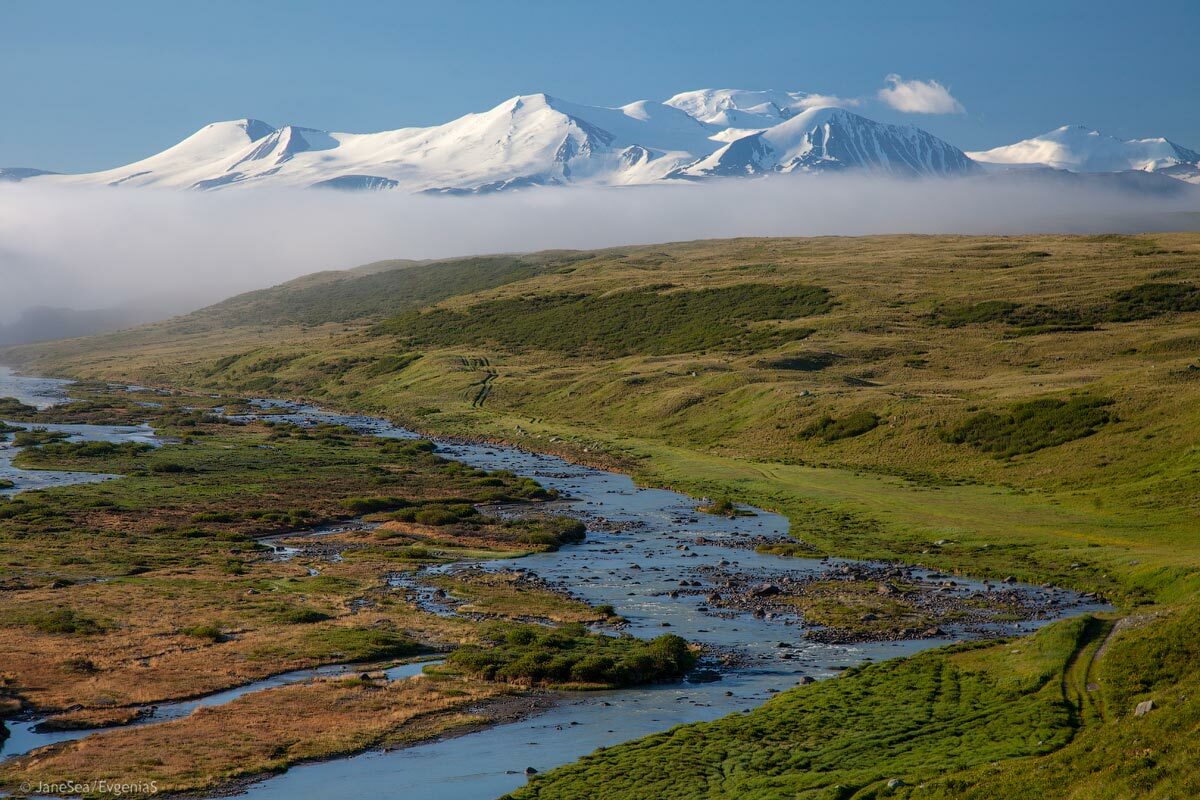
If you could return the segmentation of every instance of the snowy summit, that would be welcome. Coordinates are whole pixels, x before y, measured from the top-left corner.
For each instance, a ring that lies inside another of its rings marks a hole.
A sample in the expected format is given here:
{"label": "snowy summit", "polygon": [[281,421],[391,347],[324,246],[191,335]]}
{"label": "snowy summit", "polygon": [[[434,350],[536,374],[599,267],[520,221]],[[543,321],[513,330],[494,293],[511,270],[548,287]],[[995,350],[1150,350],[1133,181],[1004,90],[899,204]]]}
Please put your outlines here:
{"label": "snowy summit", "polygon": [[664,102],[640,101],[616,108],[580,105],[544,94],[516,96],[484,112],[469,114],[441,125],[363,134],[332,132],[290,125],[279,127],[251,118],[210,124],[167,150],[126,166],[87,174],[61,175],[30,169],[0,170],[0,180],[66,185],[98,185],[212,190],[257,186],[306,187],[458,194],[477,194],[524,187],[569,184],[630,185],[780,173],[858,170],[898,177],[948,177],[978,172],[981,164],[1013,166],[1034,164],[1077,172],[1148,171],[1200,182],[1200,155],[1163,139],[1121,141],[1083,128],[1067,127],[1011,145],[969,154],[920,128],[880,123],[843,108],[850,103],[825,95],[773,90],[704,89],[677,94]]}

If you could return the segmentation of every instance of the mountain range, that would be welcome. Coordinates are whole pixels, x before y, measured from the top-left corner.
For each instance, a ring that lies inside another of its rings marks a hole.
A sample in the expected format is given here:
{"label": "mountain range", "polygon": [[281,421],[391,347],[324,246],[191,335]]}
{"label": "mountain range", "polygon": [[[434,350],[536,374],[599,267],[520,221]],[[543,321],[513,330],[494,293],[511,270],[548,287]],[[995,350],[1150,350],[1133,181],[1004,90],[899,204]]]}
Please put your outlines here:
{"label": "mountain range", "polygon": [[918,127],[880,123],[836,105],[826,96],[797,92],[706,89],[678,94],[663,102],[639,101],[615,108],[580,105],[543,94],[516,96],[485,112],[469,114],[441,125],[362,134],[332,132],[290,125],[278,128],[254,118],[212,123],[165,151],[122,167],[85,174],[57,174],[30,168],[0,169],[0,180],[57,185],[97,185],[211,190],[258,186],[474,194],[533,186],[572,184],[633,185],[783,173],[859,170],[900,177],[943,177],[1035,167],[1086,173],[1142,171],[1200,184],[1200,154],[1161,138],[1122,141],[1076,125],[1002,147],[969,154]]}

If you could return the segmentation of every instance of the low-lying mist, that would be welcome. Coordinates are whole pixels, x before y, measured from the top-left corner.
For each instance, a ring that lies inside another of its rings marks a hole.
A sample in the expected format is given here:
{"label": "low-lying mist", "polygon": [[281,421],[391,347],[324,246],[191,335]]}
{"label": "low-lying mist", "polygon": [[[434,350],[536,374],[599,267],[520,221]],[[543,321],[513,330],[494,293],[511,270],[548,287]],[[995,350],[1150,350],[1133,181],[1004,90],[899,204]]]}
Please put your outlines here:
{"label": "low-lying mist", "polygon": [[584,248],[722,237],[940,233],[1123,232],[1195,229],[1200,219],[1196,187],[1115,176],[1058,175],[1014,175],[952,180],[902,181],[863,176],[802,176],[754,180],[736,179],[702,184],[617,188],[550,188],[484,196],[457,197],[323,191],[234,190],[207,194],[175,191],[53,188],[27,184],[0,185],[0,323],[14,319],[24,309],[37,306],[80,309],[132,308],[137,321],[191,310],[229,295],[325,269],[341,269],[384,258],[426,258],[558,248]]}

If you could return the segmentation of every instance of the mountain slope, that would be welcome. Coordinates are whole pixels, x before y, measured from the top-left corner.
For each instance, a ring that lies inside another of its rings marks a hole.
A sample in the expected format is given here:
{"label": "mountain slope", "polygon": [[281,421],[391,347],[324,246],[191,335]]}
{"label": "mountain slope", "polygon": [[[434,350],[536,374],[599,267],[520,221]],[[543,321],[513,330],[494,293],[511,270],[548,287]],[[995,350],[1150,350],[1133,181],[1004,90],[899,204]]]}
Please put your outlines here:
{"label": "mountain slope", "polygon": [[[679,94],[665,102],[639,101],[615,108],[580,105],[544,94],[516,96],[485,112],[469,114],[442,125],[365,134],[339,133],[295,126],[274,127],[253,118],[210,124],[166,151],[126,166],[89,174],[40,176],[39,182],[68,185],[148,186],[203,190],[250,186],[310,187],[444,193],[481,193],[529,186],[586,183],[609,185],[646,184],[665,180],[746,173],[734,168],[709,169],[703,164],[718,152],[726,163],[765,145],[788,156],[783,164],[761,165],[752,172],[863,168],[897,174],[954,174],[971,171],[974,165],[952,146],[918,129],[880,124],[838,109],[811,107],[829,98],[796,92],[711,89]],[[826,126],[822,135],[802,129],[807,120]]]}
{"label": "mountain slope", "polygon": [[1078,172],[1112,172],[1128,170],[1160,172],[1191,182],[1200,182],[1200,154],[1163,138],[1121,140],[1080,125],[1064,126],[1044,134],[1009,145],[967,154],[981,163],[1011,165],[1041,165]]}
{"label": "mountain slope", "polygon": [[823,107],[806,110],[769,129],[737,139],[708,156],[674,173],[672,177],[702,177],[841,170],[855,168],[903,176],[945,176],[970,173],[977,167],[961,150],[917,128],[879,123],[840,108]]}
{"label": "mountain slope", "polygon": [[666,105],[680,109],[698,120],[724,128],[747,129],[758,129],[773,126],[808,108],[820,105],[828,105],[821,96],[804,93],[768,90],[703,89],[678,94],[665,101]]}
{"label": "mountain slope", "polygon": [[443,125],[366,134],[333,133],[290,125],[277,129],[255,119],[214,123],[160,154],[124,167],[97,173],[55,177],[53,183],[155,186],[208,190],[238,185],[317,186],[340,188],[483,191],[519,185],[557,184],[599,177],[610,183],[650,181],[718,145],[708,139],[716,130],[665,104],[642,102],[615,109],[576,105],[542,94],[514,97],[485,112],[465,116]]}
{"label": "mountain slope", "polygon": [[993,169],[1038,166],[1083,173],[1148,172],[1200,184],[1200,154],[1161,137],[1124,141],[1078,126],[1068,126],[1010,145],[970,154],[915,126],[880,123],[840,107],[838,98],[795,91],[704,89],[677,94],[663,102],[640,101],[613,108],[578,104],[540,93],[513,97],[486,111],[468,114],[444,124],[364,134],[333,132],[291,125],[277,128],[254,118],[212,123],[168,149],[130,165],[88,174],[60,175],[28,169],[0,169],[0,181],[27,181],[57,185],[97,185],[211,190],[255,186],[457,194],[474,194],[562,184],[633,185],[734,176],[859,170],[899,177],[954,176],[979,172],[980,164]]}
{"label": "mountain slope", "polygon": [[0,168],[0,182],[19,182],[31,178],[46,175],[51,175],[56,174],[49,171],[32,168],[11,167],[7,168]]}

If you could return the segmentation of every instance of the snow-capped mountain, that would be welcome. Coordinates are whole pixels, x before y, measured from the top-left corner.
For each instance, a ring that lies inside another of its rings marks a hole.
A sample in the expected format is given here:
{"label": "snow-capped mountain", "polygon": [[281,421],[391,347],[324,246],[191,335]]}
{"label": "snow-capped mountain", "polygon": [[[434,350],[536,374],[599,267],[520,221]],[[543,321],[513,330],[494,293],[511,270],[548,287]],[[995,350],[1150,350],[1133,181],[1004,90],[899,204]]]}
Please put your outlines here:
{"label": "snow-capped mountain", "polygon": [[620,185],[772,172],[862,169],[894,175],[953,175],[971,171],[975,165],[958,149],[917,128],[880,124],[840,109],[819,106],[830,98],[796,92],[725,90],[701,90],[677,95],[664,102],[640,101],[616,108],[580,105],[542,94],[515,97],[485,112],[470,114],[442,125],[365,134],[340,133],[293,126],[277,128],[253,118],[210,124],[171,148],[133,164],[90,174],[29,176],[23,179],[65,185],[151,186],[206,190],[253,186],[326,187],[348,189],[395,189],[412,192],[476,193],[538,185],[577,183]]}
{"label": "snow-capped mountain", "polygon": [[1087,173],[1141,170],[1200,184],[1200,154],[1163,139],[1119,140],[1082,127],[1066,127],[1011,145],[969,154],[917,127],[880,123],[841,107],[846,103],[825,95],[773,90],[705,89],[680,93],[663,102],[639,101],[615,108],[580,105],[543,94],[516,96],[486,111],[466,115],[444,124],[365,134],[340,133],[290,125],[278,128],[253,118],[209,124],[169,149],[132,164],[95,173],[62,175],[31,169],[0,169],[0,181],[24,181],[60,185],[146,186],[206,190],[259,186],[383,190],[453,194],[481,193],[532,186],[569,184],[630,185],[784,173],[857,170],[902,177],[957,176],[1000,167],[1008,169],[1032,166]]}
{"label": "snow-capped mountain", "polygon": [[0,168],[0,182],[18,182],[26,179],[44,175],[51,175],[56,174],[49,171],[31,168]]}
{"label": "snow-capped mountain", "polygon": [[718,126],[723,129],[748,130],[757,130],[773,126],[809,108],[830,105],[826,96],[806,93],[768,90],[704,89],[677,94],[664,102],[665,104],[679,109],[702,122]]}
{"label": "snow-capped mountain", "polygon": [[962,151],[918,128],[879,123],[840,108],[818,107],[803,111],[770,128],[735,139],[710,155],[672,173],[668,177],[700,177],[750,175],[777,172],[820,172],[857,168],[904,176],[940,176],[970,173],[978,168]]}
{"label": "snow-capped mountain", "polygon": [[1161,173],[1187,181],[1200,183],[1200,154],[1162,138],[1122,140],[1079,125],[1061,127],[1044,134],[1009,145],[967,154],[980,163],[1012,166],[1037,165],[1078,172],[1113,172],[1131,170]]}

